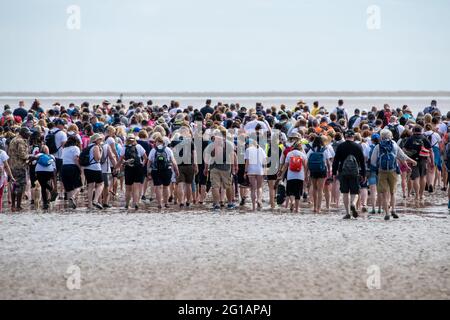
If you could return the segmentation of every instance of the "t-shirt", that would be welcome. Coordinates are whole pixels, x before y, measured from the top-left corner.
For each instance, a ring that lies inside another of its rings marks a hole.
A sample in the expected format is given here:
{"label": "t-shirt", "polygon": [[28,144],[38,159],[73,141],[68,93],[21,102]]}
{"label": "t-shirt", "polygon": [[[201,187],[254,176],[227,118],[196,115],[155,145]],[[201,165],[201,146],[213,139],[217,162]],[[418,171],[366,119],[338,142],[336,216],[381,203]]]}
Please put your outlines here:
{"label": "t-shirt", "polygon": [[[157,146],[157,147],[152,149],[150,152],[149,157],[149,166],[150,164],[150,163],[154,163],[156,155],[156,150],[157,148],[161,150],[162,146]],[[172,151],[169,147],[165,147],[164,151],[166,154],[167,160],[169,164],[170,165],[174,156]],[[143,151],[145,154],[145,150],[141,147]],[[137,145],[138,146],[140,147],[141,146]]]}
{"label": "t-shirt", "polygon": [[89,152],[89,159],[91,164],[88,166],[84,167],[84,169],[86,169],[96,171],[101,171],[101,164],[94,159],[94,152],[95,146],[92,142],[91,144],[89,144],[90,149]]}
{"label": "t-shirt", "polygon": [[[324,150],[324,156],[323,158],[324,162],[325,167],[326,165],[326,161],[332,159],[334,156],[334,151],[331,147],[332,152],[328,147],[328,146],[326,147],[322,147],[326,150]],[[309,162],[309,159],[313,152],[319,151],[321,149],[317,148],[312,148],[308,151],[307,155],[307,159]]]}
{"label": "t-shirt", "polygon": [[301,157],[306,163],[307,158],[306,154],[303,152],[298,150],[294,150],[290,152],[287,155],[285,162],[288,166],[287,176],[287,180],[305,180],[304,163],[302,164],[302,168],[300,172],[295,172],[290,170],[289,165],[291,157]]}
{"label": "t-shirt", "polygon": [[250,175],[264,175],[264,165],[266,162],[267,157],[264,151],[261,147],[256,147],[252,146],[248,148],[247,148],[245,152],[245,160],[248,160],[249,164],[248,165],[247,174]]}
{"label": "t-shirt", "polygon": [[428,131],[424,133],[425,137],[431,142],[431,146],[434,147],[439,147],[439,144],[441,141],[442,140],[439,134],[435,132],[431,131]]}
{"label": "t-shirt", "polygon": [[56,169],[56,161],[54,156],[50,155],[51,159],[50,161],[50,165],[48,166],[43,166],[38,163],[36,165],[35,172],[54,172]]}
{"label": "t-shirt", "polygon": [[57,132],[55,135],[55,144],[58,151],[51,155],[54,155],[56,159],[62,159],[62,154],[63,150],[62,146],[67,140],[67,134],[63,131],[59,129],[55,128],[50,131],[50,132],[54,133]]}
{"label": "t-shirt", "polygon": [[101,165],[102,173],[111,173],[111,163],[109,158],[110,154],[110,145],[106,143],[105,142],[102,146],[102,156],[101,160],[104,160],[103,164],[102,162]]}
{"label": "t-shirt", "polygon": [[63,165],[73,165],[77,164],[76,160],[78,156],[79,158],[80,153],[80,149],[76,146],[72,146],[64,148],[63,149],[62,157],[63,163]]}
{"label": "t-shirt", "polygon": [[247,132],[250,131],[255,131],[255,129],[258,124],[261,126],[261,130],[269,131],[269,126],[265,123],[267,122],[256,120],[255,120],[248,122],[244,127]]}
{"label": "t-shirt", "polygon": [[9,157],[5,151],[1,150],[0,151],[0,167],[2,174],[0,177],[0,189],[7,181],[7,174],[5,170],[4,169],[4,164],[7,160],[8,162]]}

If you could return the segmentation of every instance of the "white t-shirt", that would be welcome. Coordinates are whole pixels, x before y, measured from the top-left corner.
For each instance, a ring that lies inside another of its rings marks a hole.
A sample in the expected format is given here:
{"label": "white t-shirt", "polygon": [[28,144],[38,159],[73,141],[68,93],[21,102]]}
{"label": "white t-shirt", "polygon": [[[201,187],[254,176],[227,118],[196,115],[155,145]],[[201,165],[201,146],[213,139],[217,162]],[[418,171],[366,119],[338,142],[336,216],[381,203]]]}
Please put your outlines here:
{"label": "white t-shirt", "polygon": [[[101,164],[94,159],[94,152],[95,146],[94,144],[90,144],[87,146],[92,146],[89,152],[90,165],[83,168],[86,169],[96,171],[102,171]],[[99,147],[101,151],[101,146],[99,146]]]}
{"label": "white t-shirt", "polygon": [[245,160],[248,160],[249,164],[248,166],[248,170],[247,174],[250,175],[264,175],[264,164],[266,163],[267,157],[264,151],[261,147],[257,147],[251,146],[245,150]]}
{"label": "white t-shirt", "polygon": [[441,137],[438,133],[431,131],[426,131],[424,134],[426,138],[430,140],[429,136],[430,137],[431,135],[431,146],[434,147],[438,147],[440,142],[442,141]]}
{"label": "white t-shirt", "polygon": [[[174,156],[172,151],[169,147],[165,147],[165,150],[164,150],[167,156],[167,160],[169,163],[169,164],[171,163]],[[150,152],[149,156],[149,160],[153,163],[155,160],[156,153],[156,149],[154,147]],[[145,152],[145,151],[139,144],[138,146],[142,148],[143,152],[144,154]],[[158,146],[158,148],[161,148],[161,146]]]}
{"label": "white t-shirt", "polygon": [[0,167],[2,167],[3,171],[2,169],[3,173],[1,177],[0,175],[0,188],[6,184],[7,182],[7,174],[5,170],[4,169],[4,164],[7,160],[8,162],[9,157],[5,151],[1,150],[0,151]]}
{"label": "white t-shirt", "polygon": [[53,128],[50,132],[54,133],[57,132],[55,135],[55,144],[57,149],[58,147],[58,151],[52,155],[56,157],[54,158],[61,159],[62,159],[62,154],[63,150],[62,146],[67,140],[67,134],[63,131],[57,128]]}
{"label": "white t-shirt", "polygon": [[254,120],[247,123],[244,128],[247,131],[255,131],[255,129],[258,124],[261,126],[261,130],[269,131],[269,128],[266,122],[261,121],[257,120]]}
{"label": "white t-shirt", "polygon": [[305,153],[301,151],[297,150],[290,151],[287,155],[285,162],[288,166],[287,176],[287,180],[304,180],[305,178],[305,172],[304,166],[302,163],[302,168],[300,172],[295,172],[290,170],[289,165],[291,157],[300,157],[306,161],[307,157]]}
{"label": "white t-shirt", "polygon": [[103,159],[105,160],[103,164],[102,162],[101,164],[102,173],[111,173],[111,162],[109,158],[110,152],[110,145],[106,143],[102,146],[103,151],[102,156],[102,161]]}
{"label": "white t-shirt", "polygon": [[36,165],[35,172],[54,172],[56,169],[56,161],[54,156],[50,155],[50,157],[53,159],[50,161],[50,165],[46,167],[41,165],[38,162]]}
{"label": "white t-shirt", "polygon": [[63,148],[62,158],[63,162],[63,165],[73,165],[77,164],[76,159],[80,154],[80,149],[76,146],[69,146],[71,147]]}

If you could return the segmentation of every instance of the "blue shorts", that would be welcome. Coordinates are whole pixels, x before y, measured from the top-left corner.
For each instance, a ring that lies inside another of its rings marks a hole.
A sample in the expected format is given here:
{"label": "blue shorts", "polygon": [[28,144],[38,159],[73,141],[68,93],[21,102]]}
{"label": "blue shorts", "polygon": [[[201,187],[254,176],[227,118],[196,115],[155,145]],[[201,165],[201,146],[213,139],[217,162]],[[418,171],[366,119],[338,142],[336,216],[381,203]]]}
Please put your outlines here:
{"label": "blue shorts", "polygon": [[371,172],[368,179],[368,185],[370,186],[379,184],[378,183],[378,177],[376,173]]}
{"label": "blue shorts", "polygon": [[434,163],[436,167],[437,167],[439,171],[442,171],[442,160],[439,147],[436,146],[431,149],[433,149],[434,157]]}

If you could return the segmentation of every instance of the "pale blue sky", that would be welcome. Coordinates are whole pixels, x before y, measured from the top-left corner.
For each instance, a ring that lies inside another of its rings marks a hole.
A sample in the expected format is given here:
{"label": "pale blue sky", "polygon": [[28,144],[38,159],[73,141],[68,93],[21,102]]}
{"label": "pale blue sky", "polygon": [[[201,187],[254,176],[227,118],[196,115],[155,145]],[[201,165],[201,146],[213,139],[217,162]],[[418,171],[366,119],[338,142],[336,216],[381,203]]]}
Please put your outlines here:
{"label": "pale blue sky", "polygon": [[[410,90],[450,90],[450,1],[446,0],[296,0],[229,0],[225,1],[203,0],[70,0],[0,0],[0,91],[245,91]],[[67,7],[73,3],[81,7],[81,29],[73,32],[66,27]],[[381,30],[371,31],[367,28],[367,7],[375,4],[381,8]]]}

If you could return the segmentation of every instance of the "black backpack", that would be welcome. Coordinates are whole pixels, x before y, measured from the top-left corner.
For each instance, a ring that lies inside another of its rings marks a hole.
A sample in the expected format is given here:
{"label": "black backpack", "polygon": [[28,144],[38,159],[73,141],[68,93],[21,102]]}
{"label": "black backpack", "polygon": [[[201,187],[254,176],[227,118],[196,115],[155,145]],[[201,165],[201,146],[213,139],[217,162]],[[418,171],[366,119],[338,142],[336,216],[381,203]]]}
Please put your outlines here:
{"label": "black backpack", "polygon": [[277,192],[276,199],[278,205],[282,205],[285,201],[286,197],[286,189],[284,185],[280,183],[277,188]]}
{"label": "black backpack", "polygon": [[396,143],[400,138],[400,134],[399,130],[398,125],[388,125],[388,129],[392,132],[393,138],[393,139]]}
{"label": "black backpack", "polygon": [[155,155],[154,160],[152,166],[152,170],[157,171],[163,171],[167,170],[171,168],[167,155],[165,151],[165,147],[161,148],[156,148],[155,151]]}
{"label": "black backpack", "polygon": [[337,120],[344,119],[345,117],[345,110],[338,107],[336,112]]}
{"label": "black backpack", "polygon": [[127,146],[125,150],[125,154],[124,156],[126,163],[127,166],[132,167],[136,167],[141,166],[141,157],[140,159],[137,149],[138,148],[134,145],[130,146]]}
{"label": "black backpack", "polygon": [[81,153],[80,152],[79,160],[80,166],[85,167],[89,166],[89,165],[93,164],[90,157],[90,151],[94,146],[95,145],[90,145],[83,149]]}
{"label": "black backpack", "polygon": [[348,128],[352,129],[354,124],[358,118],[360,118],[359,116],[355,115],[351,117],[348,124]]}
{"label": "black backpack", "polygon": [[58,152],[59,148],[57,148],[56,143],[56,134],[62,130],[57,130],[54,132],[49,131],[45,139],[45,143],[48,148],[49,148],[49,152],[50,154],[54,154]]}

